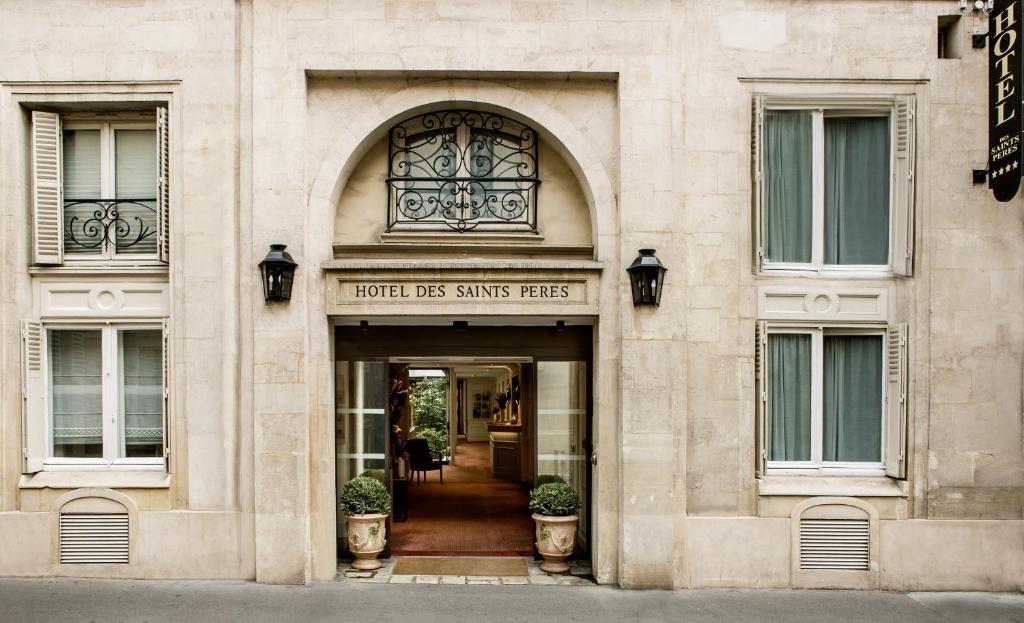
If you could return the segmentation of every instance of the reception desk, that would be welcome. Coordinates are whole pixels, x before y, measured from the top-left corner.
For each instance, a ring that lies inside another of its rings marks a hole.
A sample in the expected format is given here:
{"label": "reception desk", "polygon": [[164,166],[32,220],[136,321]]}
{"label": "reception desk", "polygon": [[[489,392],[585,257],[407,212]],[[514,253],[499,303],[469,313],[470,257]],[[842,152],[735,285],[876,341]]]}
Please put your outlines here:
{"label": "reception desk", "polygon": [[497,478],[518,481],[520,477],[521,431],[521,426],[517,424],[488,423],[491,466],[493,475]]}

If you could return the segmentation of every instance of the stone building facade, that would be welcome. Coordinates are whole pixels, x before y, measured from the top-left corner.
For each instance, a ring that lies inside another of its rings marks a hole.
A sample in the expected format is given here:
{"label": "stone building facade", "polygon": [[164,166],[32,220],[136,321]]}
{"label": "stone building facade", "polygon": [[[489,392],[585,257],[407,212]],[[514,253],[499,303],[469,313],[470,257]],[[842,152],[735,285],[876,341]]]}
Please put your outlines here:
{"label": "stone building facade", "polygon": [[[0,575],[156,578],[240,578],[275,584],[331,580],[336,571],[334,328],[360,324],[438,326],[465,319],[475,326],[587,326],[593,335],[591,557],[596,580],[628,587],[814,587],[1018,590],[1024,577],[1024,235],[1019,200],[998,204],[970,172],[986,166],[987,48],[972,48],[972,34],[987,32],[986,17],[947,0],[797,2],[784,0],[302,0],[63,1],[28,3],[7,0],[0,10],[0,189],[4,244],[0,261]],[[530,232],[439,232],[391,227],[386,207],[390,128],[406,118],[451,109],[493,112],[529,125],[540,140],[536,222]],[[830,160],[843,118],[881,120],[882,261],[829,260]],[[870,460],[848,461],[820,444],[837,381],[821,380],[844,337],[864,338],[885,357],[874,376],[852,387],[884,398]],[[571,297],[362,300],[352,284],[442,283],[572,284]],[[809,348],[810,434],[779,429],[783,337]],[[109,223],[72,241],[65,229],[91,217],[66,205],[98,194],[134,200],[141,243]],[[299,265],[290,303],[265,304],[257,264],[275,242],[285,243]],[[668,266],[660,307],[633,306],[625,268],[647,246]],[[776,222],[790,182],[808,211],[806,259],[784,257]],[[784,120],[800,119],[809,147],[803,182],[779,168]],[[130,131],[158,153],[151,193],[131,194]],[[120,549],[89,565],[88,516],[128,535]],[[83,387],[95,388],[92,426],[54,427],[53,410],[86,403]],[[864,564],[842,571],[842,554],[842,534],[864,545]],[[75,361],[73,340],[96,343],[92,362]],[[77,154],[95,148],[101,173],[77,167]],[[812,561],[818,527],[825,530],[823,564]],[[810,441],[787,457],[788,434]],[[110,404],[138,404],[138,420]]]}

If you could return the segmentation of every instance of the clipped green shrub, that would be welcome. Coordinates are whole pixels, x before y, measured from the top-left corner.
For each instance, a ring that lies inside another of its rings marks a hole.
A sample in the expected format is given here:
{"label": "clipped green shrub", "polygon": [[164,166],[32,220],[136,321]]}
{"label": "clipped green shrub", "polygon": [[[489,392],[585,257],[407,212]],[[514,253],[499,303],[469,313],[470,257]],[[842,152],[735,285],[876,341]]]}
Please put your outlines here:
{"label": "clipped green shrub", "polygon": [[560,476],[552,474],[542,474],[537,479],[537,486],[552,483],[560,483],[567,484],[564,478]]}
{"label": "clipped green shrub", "polygon": [[384,514],[389,514],[391,509],[391,497],[383,483],[375,478],[364,476],[359,476],[345,483],[340,498],[340,509],[347,515]]}
{"label": "clipped green shrub", "polygon": [[576,515],[580,506],[580,501],[575,491],[567,484],[563,482],[551,482],[546,484],[541,484],[530,492],[529,509],[534,513],[545,516],[554,516],[558,517]]}
{"label": "clipped green shrub", "polygon": [[411,435],[415,438],[421,438],[426,439],[430,451],[441,458],[448,456],[448,437],[447,432],[429,428],[419,428]]}

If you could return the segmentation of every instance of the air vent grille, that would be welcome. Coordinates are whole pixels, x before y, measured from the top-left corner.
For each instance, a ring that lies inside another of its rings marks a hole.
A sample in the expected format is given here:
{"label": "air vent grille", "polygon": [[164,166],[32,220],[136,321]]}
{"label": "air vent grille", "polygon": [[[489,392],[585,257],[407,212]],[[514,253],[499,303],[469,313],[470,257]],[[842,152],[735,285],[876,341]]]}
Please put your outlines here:
{"label": "air vent grille", "polygon": [[805,570],[868,570],[870,563],[870,539],[869,520],[864,520],[802,519],[800,525],[800,569]]}
{"label": "air vent grille", "polygon": [[59,558],[61,564],[127,564],[129,560],[129,535],[128,514],[65,513],[60,515],[59,538]]}

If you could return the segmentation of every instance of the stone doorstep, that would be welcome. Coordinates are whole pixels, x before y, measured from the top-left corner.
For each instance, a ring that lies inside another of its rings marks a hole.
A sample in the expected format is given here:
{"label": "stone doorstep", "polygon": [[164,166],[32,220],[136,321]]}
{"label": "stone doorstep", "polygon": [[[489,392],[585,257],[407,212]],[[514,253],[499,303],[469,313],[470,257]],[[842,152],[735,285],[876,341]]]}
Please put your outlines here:
{"label": "stone doorstep", "polygon": [[382,559],[383,566],[375,571],[359,570],[339,565],[336,581],[360,583],[376,583],[450,585],[535,585],[562,586],[595,586],[590,565],[585,563],[571,564],[570,571],[564,574],[549,574],[540,570],[540,561],[527,561],[528,576],[494,576],[400,575],[396,576],[391,573],[397,558]]}

